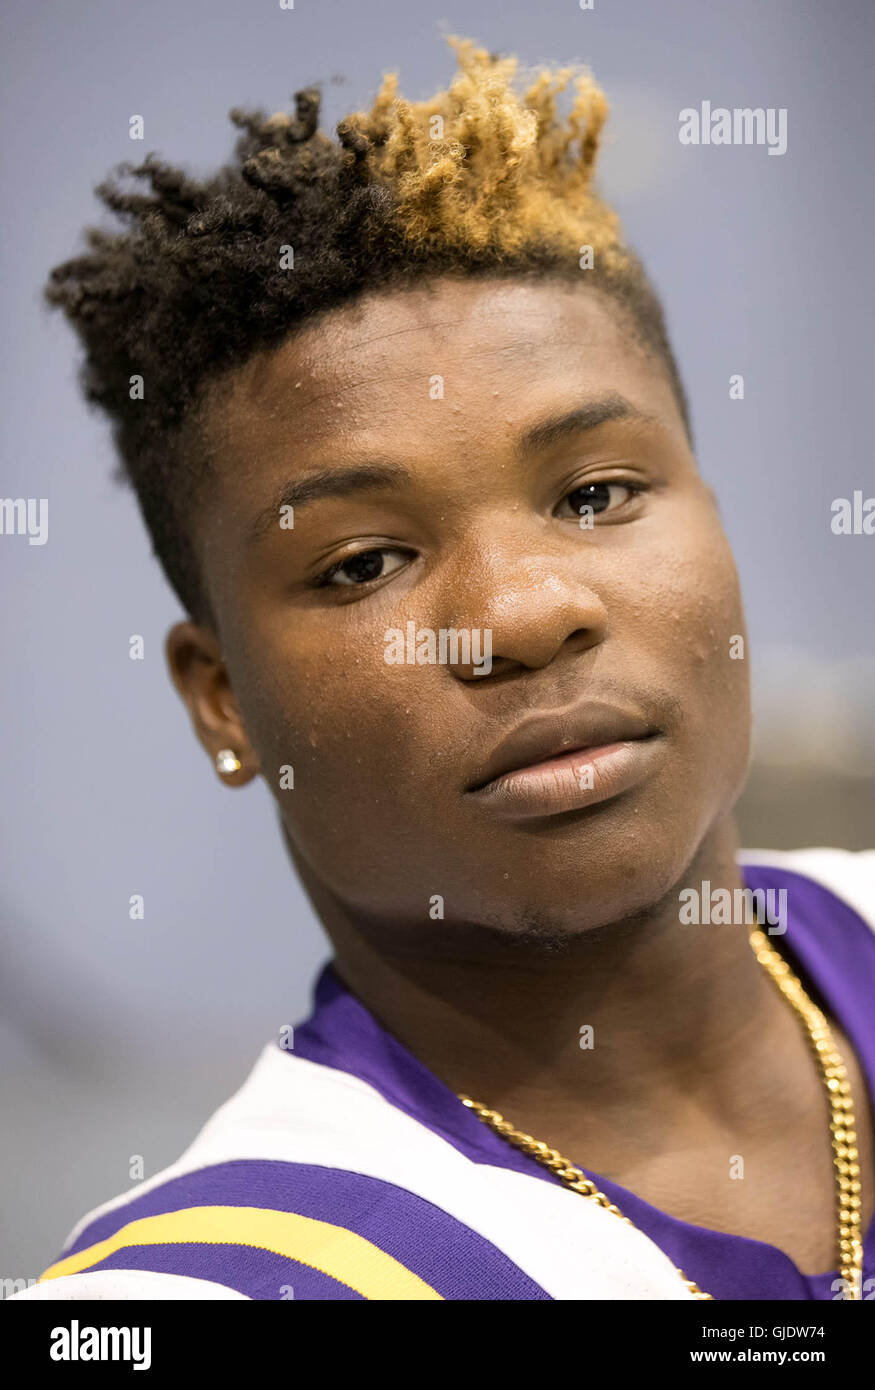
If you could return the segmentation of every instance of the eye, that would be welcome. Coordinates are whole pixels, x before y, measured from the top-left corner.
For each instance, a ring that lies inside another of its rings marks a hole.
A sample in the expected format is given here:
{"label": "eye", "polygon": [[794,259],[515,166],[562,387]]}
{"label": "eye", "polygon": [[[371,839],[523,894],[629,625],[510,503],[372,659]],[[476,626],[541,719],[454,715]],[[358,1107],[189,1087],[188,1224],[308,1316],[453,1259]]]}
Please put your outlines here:
{"label": "eye", "polygon": [[607,482],[592,482],[580,486],[567,494],[563,501],[569,506],[571,513],[579,516],[585,514],[584,509],[591,508],[593,515],[616,510],[644,490],[629,483]]}
{"label": "eye", "polygon": [[382,578],[400,568],[409,558],[405,552],[387,547],[382,547],[360,552],[339,563],[332,566],[321,575],[318,582],[320,586],[337,585],[360,586]]}

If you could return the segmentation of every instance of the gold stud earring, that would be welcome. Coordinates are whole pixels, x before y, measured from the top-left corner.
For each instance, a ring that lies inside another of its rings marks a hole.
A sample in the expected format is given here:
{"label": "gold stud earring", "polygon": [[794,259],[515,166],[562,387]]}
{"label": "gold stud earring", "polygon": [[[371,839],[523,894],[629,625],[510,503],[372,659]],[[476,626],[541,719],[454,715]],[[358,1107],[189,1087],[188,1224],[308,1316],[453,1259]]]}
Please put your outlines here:
{"label": "gold stud earring", "polygon": [[215,760],[215,766],[218,773],[222,775],[230,775],[240,770],[243,765],[233,750],[225,748],[218,751]]}

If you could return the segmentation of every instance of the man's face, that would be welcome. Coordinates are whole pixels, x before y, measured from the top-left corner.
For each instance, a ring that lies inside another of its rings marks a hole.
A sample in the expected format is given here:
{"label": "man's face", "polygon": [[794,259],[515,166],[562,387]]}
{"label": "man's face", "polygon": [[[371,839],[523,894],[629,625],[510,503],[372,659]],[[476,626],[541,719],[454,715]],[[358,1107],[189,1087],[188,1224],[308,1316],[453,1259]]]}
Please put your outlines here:
{"label": "man's face", "polygon": [[[744,629],[735,568],[710,494],[698,475],[675,400],[660,362],[637,344],[619,308],[591,290],[561,282],[445,278],[415,288],[376,294],[333,312],[233,374],[211,417],[216,474],[199,517],[197,543],[229,678],[249,741],[306,872],[355,912],[416,933],[441,933],[452,923],[485,923],[514,933],[536,926],[572,932],[621,918],[656,901],[680,879],[705,836],[730,813],[748,765],[747,661],[732,658]],[[281,787],[281,769],[290,767],[295,786]]]}

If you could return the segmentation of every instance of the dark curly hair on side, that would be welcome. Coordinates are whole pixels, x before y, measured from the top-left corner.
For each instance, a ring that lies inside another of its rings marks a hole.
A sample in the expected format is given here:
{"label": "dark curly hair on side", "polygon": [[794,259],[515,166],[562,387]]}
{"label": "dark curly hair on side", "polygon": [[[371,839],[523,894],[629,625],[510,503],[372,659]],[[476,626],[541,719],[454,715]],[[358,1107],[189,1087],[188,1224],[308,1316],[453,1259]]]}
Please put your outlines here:
{"label": "dark curly hair on side", "polygon": [[[203,183],[149,155],[139,166],[122,165],[96,192],[123,227],[86,231],[87,251],[52,270],[45,296],[65,311],[85,347],[84,394],[111,417],[122,477],[133,485],[156,553],[183,606],[198,620],[212,621],[192,542],[192,508],[208,466],[198,445],[197,413],[210,386],[257,351],[277,345],[303,323],[366,292],[441,273],[564,274],[581,281],[580,248],[590,245],[594,261],[585,281],[622,304],[638,339],[662,358],[689,433],[688,409],[658,301],[637,258],[623,243],[616,214],[592,191],[592,175],[608,103],[591,77],[570,67],[542,72],[521,96],[513,88],[517,60],[492,55],[465,40],[451,38],[459,68],[448,89],[426,102],[410,103],[397,95],[397,77],[387,74],[370,111],[345,117],[332,140],[318,129],[320,92],[306,88],[295,95],[295,115],[231,110],[231,119],[241,131],[232,160]],[[571,113],[560,118],[556,98],[573,82]]]}

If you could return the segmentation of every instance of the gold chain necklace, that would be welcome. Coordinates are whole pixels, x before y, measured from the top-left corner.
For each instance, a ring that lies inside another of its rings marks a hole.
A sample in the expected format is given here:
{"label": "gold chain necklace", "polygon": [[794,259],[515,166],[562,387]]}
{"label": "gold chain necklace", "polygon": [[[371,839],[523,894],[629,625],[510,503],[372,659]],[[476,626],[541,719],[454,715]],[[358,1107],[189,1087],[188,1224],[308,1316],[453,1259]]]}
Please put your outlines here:
{"label": "gold chain necklace", "polygon": [[[756,958],[803,1021],[823,1075],[830,1108],[830,1120],[838,1206],[839,1275],[844,1282],[846,1299],[859,1301],[862,1297],[861,1183],[854,1106],[847,1070],[833,1040],[825,1014],[808,998],[800,982],[781,955],[771,945],[763,931],[754,928],[748,937]],[[549,1145],[515,1129],[501,1114],[463,1095],[458,1098],[498,1135],[546,1167],[570,1189],[583,1195],[630,1225],[634,1225],[583,1172]],[[678,1269],[678,1274],[695,1299],[712,1301],[712,1297]]]}

